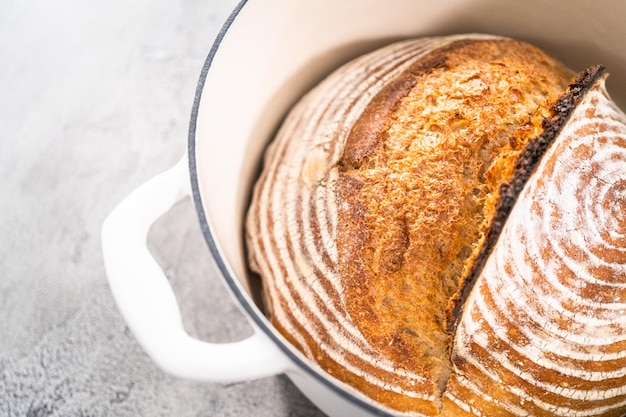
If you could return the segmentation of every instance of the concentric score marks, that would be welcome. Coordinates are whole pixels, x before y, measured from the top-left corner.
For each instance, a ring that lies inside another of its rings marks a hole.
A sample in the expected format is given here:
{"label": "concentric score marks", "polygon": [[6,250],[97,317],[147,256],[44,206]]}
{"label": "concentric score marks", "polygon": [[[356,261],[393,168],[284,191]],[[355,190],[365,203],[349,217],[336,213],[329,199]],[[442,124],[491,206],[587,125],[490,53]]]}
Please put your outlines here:
{"label": "concentric score marks", "polygon": [[508,219],[496,245],[466,303],[458,326],[453,349],[454,375],[449,382],[446,399],[473,415],[507,415],[576,416],[623,416],[626,402],[626,117],[609,98],[602,78],[584,97],[527,183]]}

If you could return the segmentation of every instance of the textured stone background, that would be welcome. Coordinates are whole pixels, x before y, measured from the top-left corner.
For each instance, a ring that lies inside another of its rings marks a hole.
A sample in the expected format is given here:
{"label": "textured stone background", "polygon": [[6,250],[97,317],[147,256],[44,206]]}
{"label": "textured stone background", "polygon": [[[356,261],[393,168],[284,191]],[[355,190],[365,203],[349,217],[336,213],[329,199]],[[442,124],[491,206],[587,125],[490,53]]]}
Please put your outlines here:
{"label": "textured stone background", "polygon": [[[103,219],[118,202],[141,183],[174,164],[185,151],[189,116],[200,68],[221,25],[235,6],[236,0],[90,0],[25,1],[3,0],[0,4],[0,178],[0,370],[0,416],[178,416],[323,416],[284,376],[227,386],[178,380],[158,370],[137,345],[118,312],[108,288],[101,259],[100,228]],[[184,323],[189,333],[204,340],[218,342],[242,339],[252,331],[219,282],[202,238],[191,202],[176,207],[154,226],[149,245],[170,278],[182,306]]]}

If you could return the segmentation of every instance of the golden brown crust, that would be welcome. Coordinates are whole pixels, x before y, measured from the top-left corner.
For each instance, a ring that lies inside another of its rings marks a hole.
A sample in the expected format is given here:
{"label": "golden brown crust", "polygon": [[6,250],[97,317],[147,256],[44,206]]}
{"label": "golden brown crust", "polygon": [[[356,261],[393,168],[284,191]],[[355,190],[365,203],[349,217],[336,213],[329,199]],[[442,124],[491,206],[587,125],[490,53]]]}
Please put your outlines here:
{"label": "golden brown crust", "polygon": [[[506,359],[522,370],[531,367],[531,357],[517,354],[534,341],[507,320],[530,321],[523,311],[513,318],[497,313],[507,340],[517,347],[495,357],[505,343],[487,331],[489,317],[473,322],[469,319],[483,315],[482,304],[463,311],[464,324],[455,335],[448,332],[475,281],[481,283],[472,300],[484,295],[484,304],[495,310],[495,304],[479,275],[510,209],[533,169],[577,101],[562,99],[581,92],[568,84],[573,74],[550,56],[527,44],[497,37],[468,36],[433,38],[394,44],[343,67],[305,97],[291,112],[267,155],[266,166],[258,182],[246,225],[252,267],[261,274],[272,323],[293,345],[330,374],[382,406],[413,415],[438,415],[443,406],[445,415],[512,415],[525,410],[541,415],[546,408],[540,401],[556,401],[562,387],[557,395],[530,386],[523,394],[505,384],[523,385],[525,376],[502,367],[490,372]],[[576,289],[582,298],[610,303],[609,296],[593,293],[603,285],[592,281]],[[594,375],[613,369],[613,382],[626,378],[612,367],[619,359],[596,368],[587,362],[581,372]],[[558,354],[541,356],[543,360],[567,370],[579,363],[575,357],[564,359]],[[548,366],[541,371],[528,371],[528,378],[550,377],[540,383],[550,385],[557,374]],[[626,392],[613,394],[608,387],[612,381],[595,385],[614,396],[606,402],[608,408],[626,399]],[[615,356],[626,342],[621,340],[600,353]],[[569,376],[558,383],[582,386],[579,375]],[[566,330],[569,319],[553,318],[552,325]],[[576,302],[564,300],[559,305],[567,310]],[[611,194],[614,200],[626,192],[616,188]],[[471,339],[472,331],[481,332],[481,340]],[[539,397],[537,404],[519,405]],[[621,248],[611,259],[622,259]],[[619,210],[606,206],[620,219]],[[610,292],[612,299],[626,294]],[[575,281],[566,272],[559,276]]]}
{"label": "golden brown crust", "polygon": [[338,199],[340,205],[338,238],[339,262],[347,309],[365,336],[399,367],[418,370],[433,382],[436,392],[442,390],[449,374],[448,348],[450,339],[446,331],[446,308],[451,297],[457,292],[466,262],[479,247],[495,213],[501,185],[512,181],[513,166],[529,141],[539,136],[551,106],[565,89],[571,73],[532,46],[509,40],[462,41],[434,51],[411,67],[377,95],[357,122],[347,141],[341,164]]}

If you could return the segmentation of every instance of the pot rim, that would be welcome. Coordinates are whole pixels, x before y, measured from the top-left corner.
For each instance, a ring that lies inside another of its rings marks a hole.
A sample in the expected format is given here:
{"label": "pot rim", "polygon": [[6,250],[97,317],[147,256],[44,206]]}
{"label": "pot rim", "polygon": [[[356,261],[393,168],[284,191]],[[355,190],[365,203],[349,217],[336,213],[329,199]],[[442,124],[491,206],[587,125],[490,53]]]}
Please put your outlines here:
{"label": "pot rim", "polygon": [[240,0],[219,31],[204,63],[198,81],[191,113],[188,135],[188,156],[189,172],[191,183],[192,195],[203,237],[215,261],[224,281],[239,304],[251,321],[294,363],[309,376],[314,378],[327,388],[373,415],[381,417],[392,417],[393,415],[386,412],[373,404],[369,403],[335,384],[290,349],[283,340],[276,335],[275,331],[267,321],[258,317],[258,309],[251,305],[251,299],[242,294],[241,288],[237,283],[237,278],[233,276],[222,255],[216,243],[213,231],[205,213],[199,188],[198,173],[196,161],[196,135],[197,123],[205,82],[213,61],[226,34],[249,0]]}

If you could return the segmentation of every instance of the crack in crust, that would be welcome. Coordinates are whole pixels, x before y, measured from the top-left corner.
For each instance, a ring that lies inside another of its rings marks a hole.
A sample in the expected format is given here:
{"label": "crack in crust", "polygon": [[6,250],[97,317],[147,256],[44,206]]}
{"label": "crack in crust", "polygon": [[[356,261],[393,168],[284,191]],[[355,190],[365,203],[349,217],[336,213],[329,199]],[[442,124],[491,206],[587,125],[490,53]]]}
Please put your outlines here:
{"label": "crack in crust", "polygon": [[487,260],[521,191],[541,159],[586,93],[601,79],[606,75],[606,70],[601,64],[589,68],[578,74],[565,92],[552,107],[553,114],[550,119],[545,119],[543,123],[543,132],[537,139],[530,142],[517,162],[514,171],[512,182],[502,184],[500,188],[500,198],[493,221],[486,234],[485,239],[473,262],[470,270],[463,279],[459,290],[451,300],[448,309],[447,319],[449,332],[453,334],[463,309],[464,302],[471,291]]}

